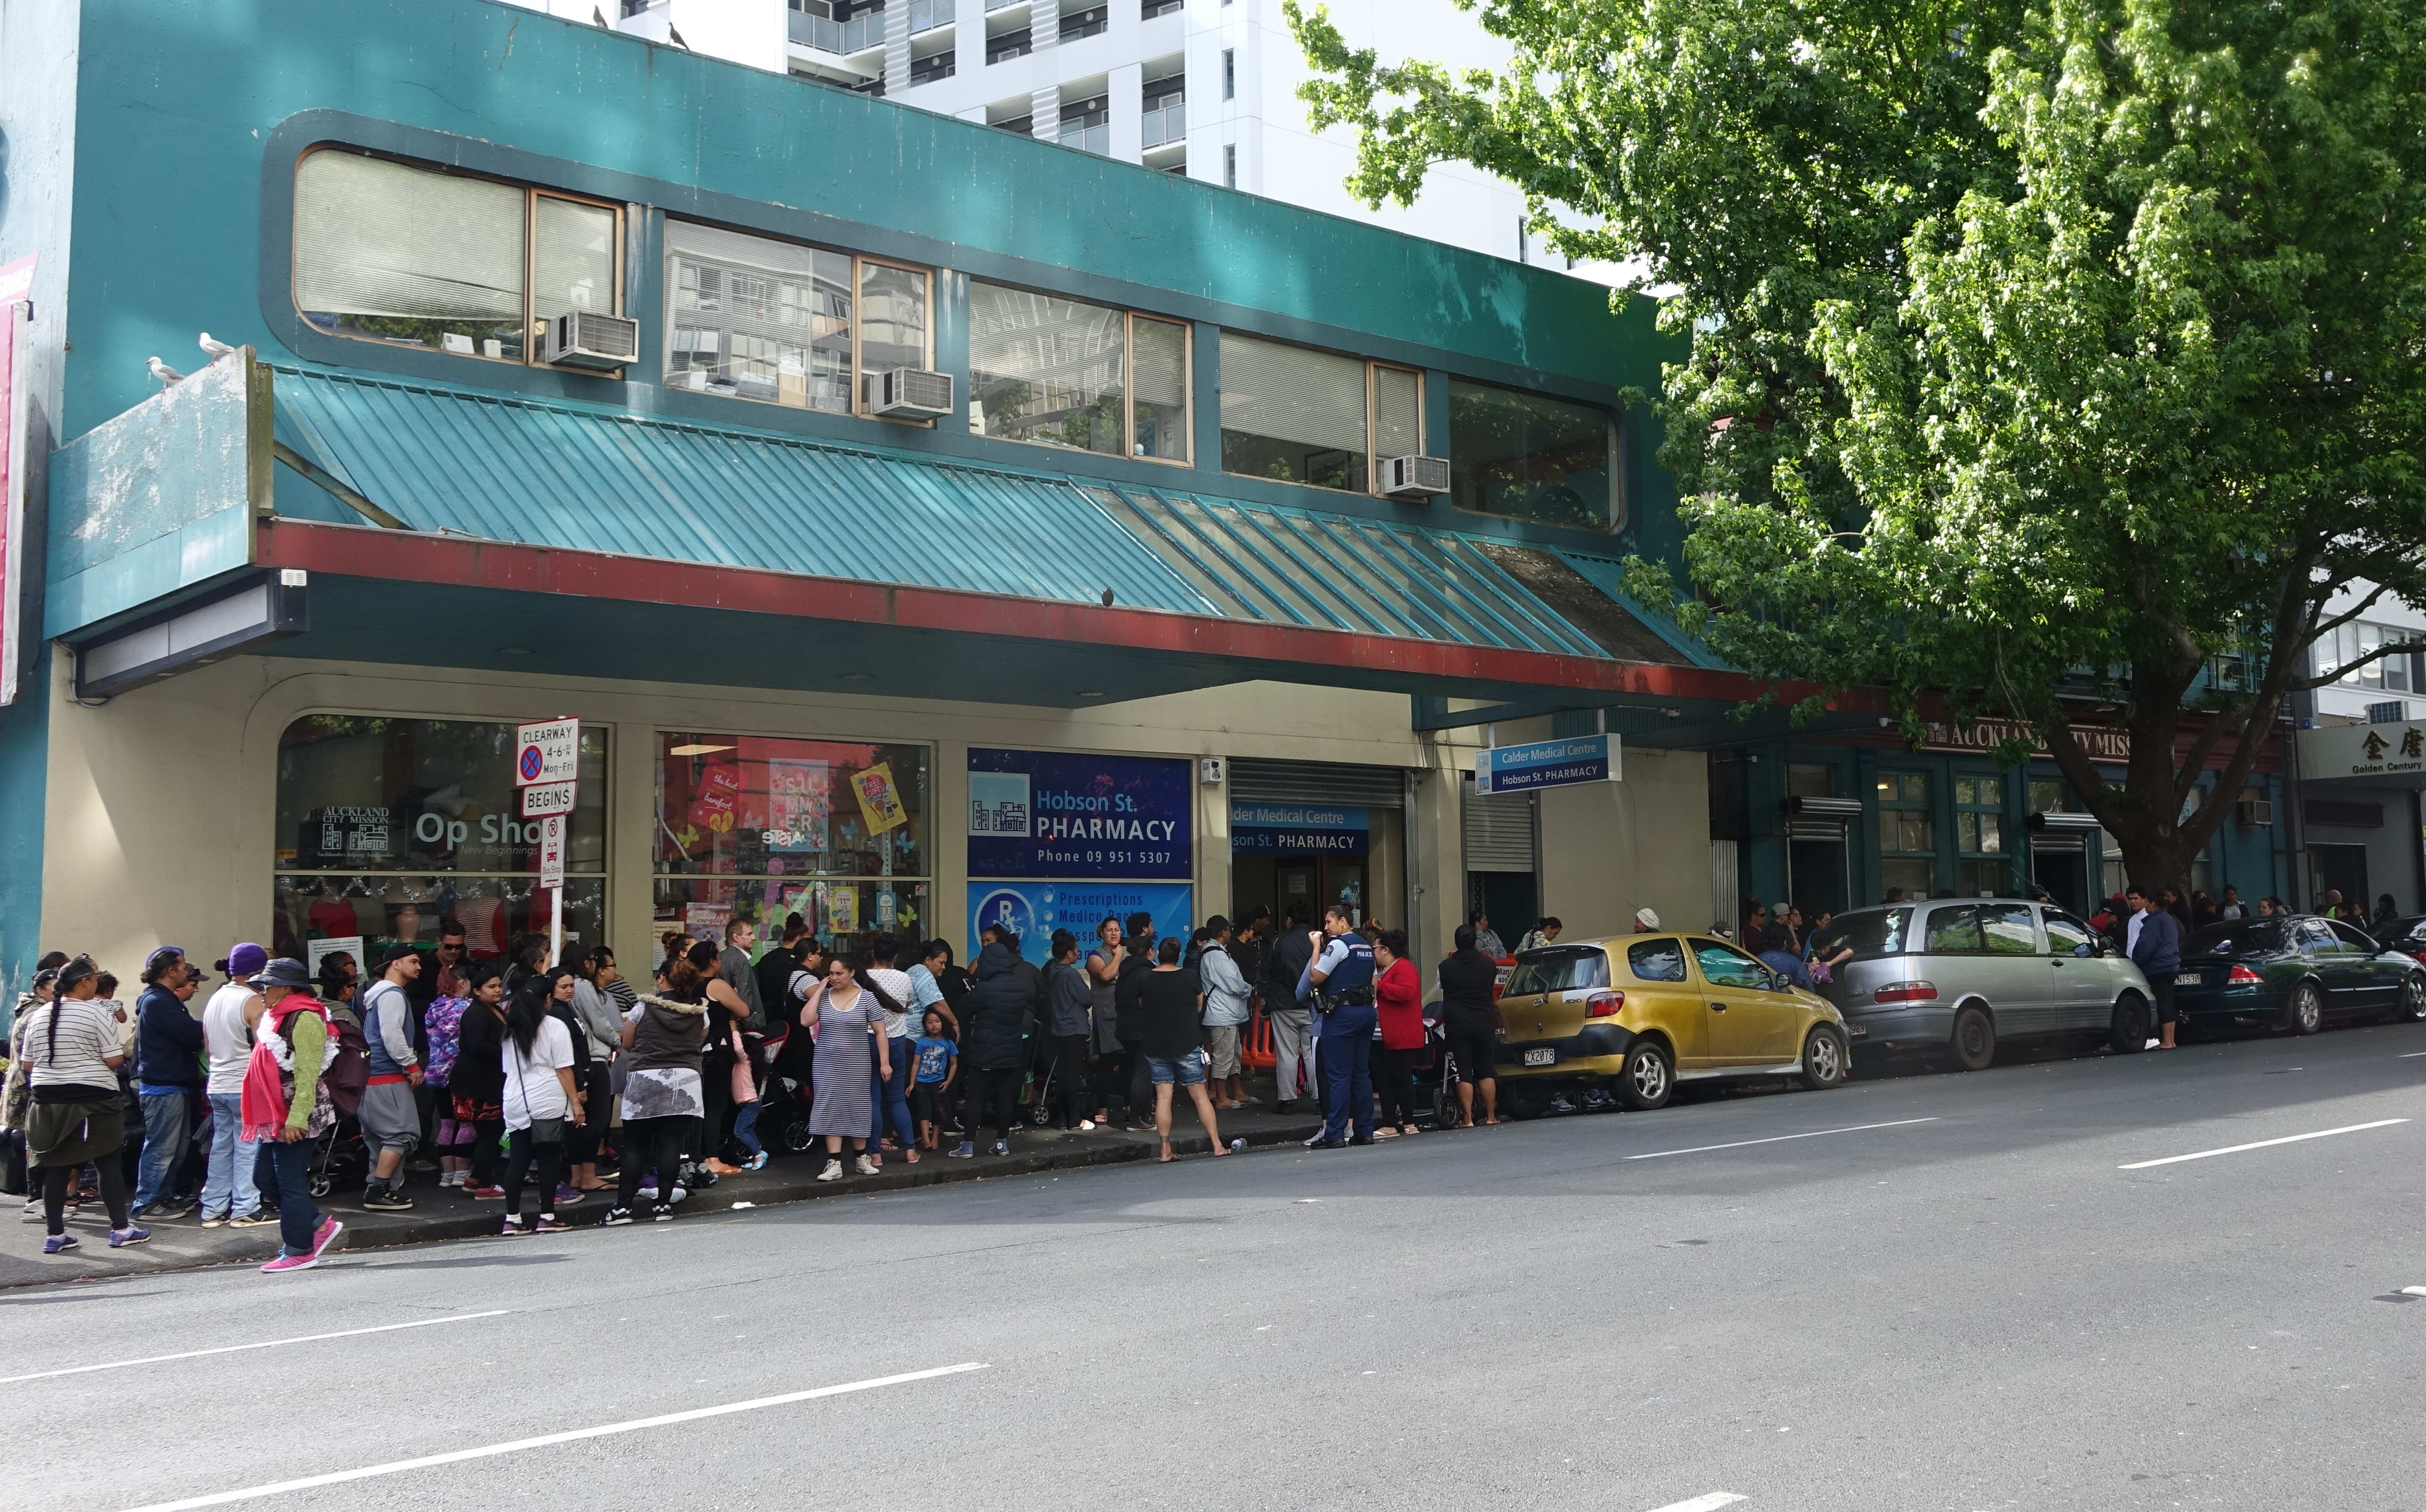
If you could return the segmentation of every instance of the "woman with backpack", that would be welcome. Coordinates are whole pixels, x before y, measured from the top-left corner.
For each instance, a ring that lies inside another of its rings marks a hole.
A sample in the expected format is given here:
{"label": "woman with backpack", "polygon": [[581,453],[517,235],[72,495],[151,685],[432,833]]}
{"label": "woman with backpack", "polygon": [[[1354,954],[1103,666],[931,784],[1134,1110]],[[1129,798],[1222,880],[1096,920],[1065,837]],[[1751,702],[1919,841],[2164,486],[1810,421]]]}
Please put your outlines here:
{"label": "woman with backpack", "polygon": [[619,1108],[624,1128],[617,1204],[605,1217],[606,1226],[635,1222],[634,1207],[647,1176],[656,1222],[671,1221],[684,1153],[704,1113],[702,1056],[707,1035],[708,1007],[703,976],[687,956],[670,961],[658,980],[659,993],[639,995],[621,1032],[626,1075]]}
{"label": "woman with backpack", "polygon": [[120,1030],[122,1012],[105,1007],[98,999],[99,974],[90,957],[79,956],[59,969],[52,998],[24,1014],[23,1042],[30,1097],[24,1123],[29,1167],[40,1171],[46,1256],[75,1248],[78,1240],[65,1232],[65,1203],[75,1171],[88,1162],[94,1163],[110,1221],[109,1244],[114,1249],[148,1241],[150,1232],[134,1225],[129,1214],[129,1194],[120,1153],[124,1143],[124,1108],[117,1070],[124,1057]]}

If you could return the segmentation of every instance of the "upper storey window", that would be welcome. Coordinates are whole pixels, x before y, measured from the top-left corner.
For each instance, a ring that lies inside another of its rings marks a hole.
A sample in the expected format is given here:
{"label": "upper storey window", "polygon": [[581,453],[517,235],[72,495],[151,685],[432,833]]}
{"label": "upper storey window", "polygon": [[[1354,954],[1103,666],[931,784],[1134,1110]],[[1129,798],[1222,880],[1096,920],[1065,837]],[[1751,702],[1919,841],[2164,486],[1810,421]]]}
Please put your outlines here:
{"label": "upper storey window", "polygon": [[927,270],[671,219],[666,223],[667,298],[665,377],[670,386],[796,408],[840,413],[867,412],[859,375],[931,367],[930,281]]}
{"label": "upper storey window", "polygon": [[344,150],[323,149],[304,156],[296,169],[293,292],[303,319],[325,332],[512,363],[531,360],[540,324],[569,312],[622,314],[620,208],[542,190],[423,168]]}

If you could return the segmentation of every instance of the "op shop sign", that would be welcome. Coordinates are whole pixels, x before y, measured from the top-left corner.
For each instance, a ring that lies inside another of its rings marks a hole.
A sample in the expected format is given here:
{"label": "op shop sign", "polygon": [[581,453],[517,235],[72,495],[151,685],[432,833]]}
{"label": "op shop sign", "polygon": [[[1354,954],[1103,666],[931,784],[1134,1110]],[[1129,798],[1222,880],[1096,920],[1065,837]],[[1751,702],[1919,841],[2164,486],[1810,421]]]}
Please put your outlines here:
{"label": "op shop sign", "polygon": [[1183,760],[972,748],[968,751],[967,876],[974,877],[1057,879],[1184,879],[1192,877],[1192,825],[1195,794],[1189,764]]}

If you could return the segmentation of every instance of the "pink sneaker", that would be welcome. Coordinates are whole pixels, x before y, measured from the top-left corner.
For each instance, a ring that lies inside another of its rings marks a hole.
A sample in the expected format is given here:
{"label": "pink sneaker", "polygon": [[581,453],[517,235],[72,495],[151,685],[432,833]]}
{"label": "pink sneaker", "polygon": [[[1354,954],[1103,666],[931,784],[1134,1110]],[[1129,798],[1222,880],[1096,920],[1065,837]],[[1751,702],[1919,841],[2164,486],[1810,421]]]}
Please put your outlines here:
{"label": "pink sneaker", "polygon": [[315,1234],[311,1259],[315,1262],[321,1258],[335,1245],[345,1227],[342,1222],[332,1217],[327,1217]]}
{"label": "pink sneaker", "polygon": [[305,1270],[315,1267],[318,1262],[316,1255],[307,1254],[295,1256],[283,1255],[261,1266],[260,1270],[266,1274],[282,1274]]}

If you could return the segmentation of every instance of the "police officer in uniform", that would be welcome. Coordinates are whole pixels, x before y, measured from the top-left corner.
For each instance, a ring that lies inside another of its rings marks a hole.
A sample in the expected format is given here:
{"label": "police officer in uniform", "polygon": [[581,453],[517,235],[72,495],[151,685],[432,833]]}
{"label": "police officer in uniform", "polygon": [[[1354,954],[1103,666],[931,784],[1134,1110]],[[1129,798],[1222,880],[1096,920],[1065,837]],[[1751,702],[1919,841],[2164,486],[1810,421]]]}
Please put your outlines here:
{"label": "police officer in uniform", "polygon": [[1314,1009],[1318,1068],[1324,1081],[1326,1120],[1322,1134],[1312,1148],[1334,1149],[1345,1144],[1372,1145],[1374,1106],[1369,1056],[1378,1023],[1373,990],[1375,962],[1371,944],[1355,932],[1347,908],[1334,904],[1325,912],[1320,947],[1307,966],[1305,988],[1300,997]]}

